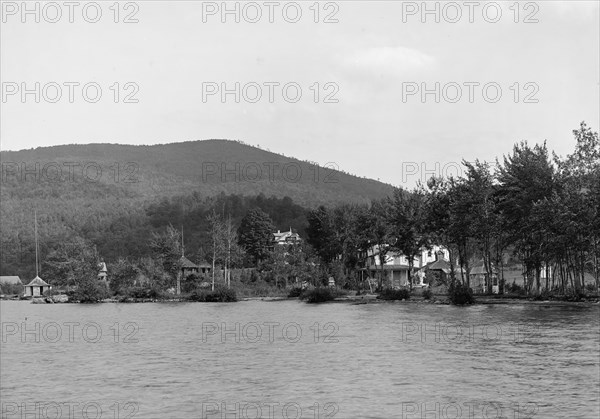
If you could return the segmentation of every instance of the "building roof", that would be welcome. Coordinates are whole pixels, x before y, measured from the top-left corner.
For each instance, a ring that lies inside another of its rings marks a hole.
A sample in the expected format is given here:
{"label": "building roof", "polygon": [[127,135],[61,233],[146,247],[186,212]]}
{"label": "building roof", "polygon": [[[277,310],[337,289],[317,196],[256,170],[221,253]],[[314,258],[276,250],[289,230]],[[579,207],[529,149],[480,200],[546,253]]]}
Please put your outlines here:
{"label": "building roof", "polygon": [[49,284],[47,283],[42,279],[38,276],[36,276],[31,282],[25,285],[26,286],[49,286]]}
{"label": "building roof", "polygon": [[441,270],[445,272],[449,272],[450,270],[450,263],[447,261],[443,259],[439,259],[426,265],[421,269],[426,270]]}
{"label": "building roof", "polygon": [[193,268],[197,268],[199,267],[184,256],[182,256],[179,260],[179,261],[181,268],[191,269]]}
{"label": "building roof", "polygon": [[[403,264],[399,264],[395,265],[383,265],[383,270],[386,271],[393,271],[397,270],[400,271],[404,270],[408,270],[411,268],[407,265]],[[373,265],[362,269],[364,270],[377,271],[381,271],[381,265]]]}
{"label": "building roof", "polygon": [[19,276],[0,276],[0,283],[15,284],[22,284],[21,280],[20,280]]}
{"label": "building roof", "polygon": [[[481,265],[475,266],[470,270],[470,275],[483,275],[487,274],[487,270],[484,264]],[[492,272],[495,273],[495,269],[492,265]]]}
{"label": "building roof", "polygon": [[203,260],[204,261],[199,262],[198,267],[201,268],[212,268],[212,265],[207,262]]}
{"label": "building roof", "polygon": [[480,265],[480,266],[473,267],[470,271],[470,275],[476,275],[487,274],[487,271],[484,265]]}
{"label": "building roof", "polygon": [[274,241],[278,242],[291,241],[297,241],[301,240],[300,236],[296,233],[292,232],[291,228],[290,227],[290,231],[282,232],[278,231],[277,233],[272,233],[274,237]]}

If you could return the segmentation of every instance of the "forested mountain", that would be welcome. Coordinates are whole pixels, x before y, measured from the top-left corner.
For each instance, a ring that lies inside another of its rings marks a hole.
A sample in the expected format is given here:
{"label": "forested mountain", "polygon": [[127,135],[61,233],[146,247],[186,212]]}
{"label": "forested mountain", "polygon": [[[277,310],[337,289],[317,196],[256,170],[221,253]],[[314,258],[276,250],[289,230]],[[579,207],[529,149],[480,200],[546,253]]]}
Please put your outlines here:
{"label": "forested mountain", "polygon": [[210,140],[150,146],[135,146],[108,144],[68,145],[27,150],[1,152],[2,174],[0,189],[1,252],[0,257],[0,274],[31,278],[35,271],[35,258],[33,230],[33,212],[37,209],[39,230],[41,260],[61,243],[76,243],[79,237],[92,242],[106,261],[112,261],[119,257],[139,257],[148,254],[148,242],[153,231],[162,231],[169,223],[179,229],[183,224],[186,252],[194,261],[202,258],[207,239],[207,217],[213,210],[237,224],[250,208],[260,208],[270,216],[277,228],[284,230],[291,228],[303,235],[306,224],[306,208],[345,202],[365,202],[388,195],[393,187],[376,181],[360,178],[327,168],[321,167],[232,141]]}
{"label": "forested mountain", "polygon": [[[365,202],[388,195],[392,190],[392,186],[376,181],[354,176],[334,169],[338,166],[333,162],[322,167],[234,141],[222,140],[206,140],[148,146],[140,146],[109,144],[67,145],[18,151],[3,151],[0,156],[3,164],[2,180],[3,194],[17,194],[19,198],[36,193],[76,196],[103,192],[89,185],[93,183],[122,187],[127,193],[113,189],[110,194],[134,193],[144,197],[169,196],[185,193],[197,192],[206,196],[214,196],[220,193],[245,195],[288,196],[298,203],[307,206],[348,202]],[[335,156],[326,156],[328,160],[335,162]],[[41,182],[44,192],[37,187]],[[54,184],[50,190],[46,183]]]}

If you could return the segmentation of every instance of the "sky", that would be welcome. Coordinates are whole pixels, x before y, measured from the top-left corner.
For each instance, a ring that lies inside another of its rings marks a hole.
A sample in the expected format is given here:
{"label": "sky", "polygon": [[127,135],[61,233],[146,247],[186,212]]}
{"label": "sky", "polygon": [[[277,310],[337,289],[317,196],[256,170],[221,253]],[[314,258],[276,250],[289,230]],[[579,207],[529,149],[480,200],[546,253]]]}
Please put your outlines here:
{"label": "sky", "polygon": [[25,2],[3,1],[0,31],[0,78],[3,86],[0,107],[0,149],[13,150],[74,143],[154,144],[217,138],[239,140],[277,153],[322,164],[332,163],[344,171],[408,188],[431,175],[460,174],[459,161],[493,160],[511,151],[514,143],[525,140],[533,144],[544,142],[560,156],[572,152],[574,144],[572,133],[584,119],[596,132],[600,125],[599,1],[478,2],[326,1],[203,2],[169,1]]}

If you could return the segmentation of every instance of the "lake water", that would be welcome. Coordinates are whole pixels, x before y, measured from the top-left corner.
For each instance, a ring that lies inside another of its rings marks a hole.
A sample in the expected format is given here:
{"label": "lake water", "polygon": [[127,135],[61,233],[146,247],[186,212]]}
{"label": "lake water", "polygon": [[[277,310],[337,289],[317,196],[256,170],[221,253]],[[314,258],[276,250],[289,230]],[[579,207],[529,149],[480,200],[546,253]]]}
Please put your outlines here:
{"label": "lake water", "polygon": [[482,305],[464,308],[432,304],[398,303],[356,305],[343,303],[310,305],[296,301],[249,301],[232,304],[185,303],[72,305],[34,305],[27,302],[0,302],[2,329],[1,356],[1,388],[2,418],[260,418],[600,418],[600,305]]}

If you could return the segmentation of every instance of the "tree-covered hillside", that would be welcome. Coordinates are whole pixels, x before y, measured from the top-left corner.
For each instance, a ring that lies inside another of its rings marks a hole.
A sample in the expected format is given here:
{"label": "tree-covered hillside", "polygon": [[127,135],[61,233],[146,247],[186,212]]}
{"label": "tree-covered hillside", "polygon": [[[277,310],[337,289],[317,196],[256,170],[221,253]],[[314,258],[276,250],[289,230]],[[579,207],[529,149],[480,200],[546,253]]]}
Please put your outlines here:
{"label": "tree-covered hillside", "polygon": [[331,162],[324,167],[273,153],[237,142],[225,140],[207,140],[149,146],[139,146],[108,144],[68,145],[17,151],[3,151],[0,155],[2,163],[2,193],[19,199],[25,196],[51,193],[65,198],[99,192],[94,184],[117,186],[128,192],[147,198],[197,192],[207,196],[214,196],[220,193],[245,195],[288,196],[301,205],[309,207],[346,202],[357,202],[366,203],[390,194],[393,186],[376,181],[358,177],[336,170],[335,156],[326,156]]}

